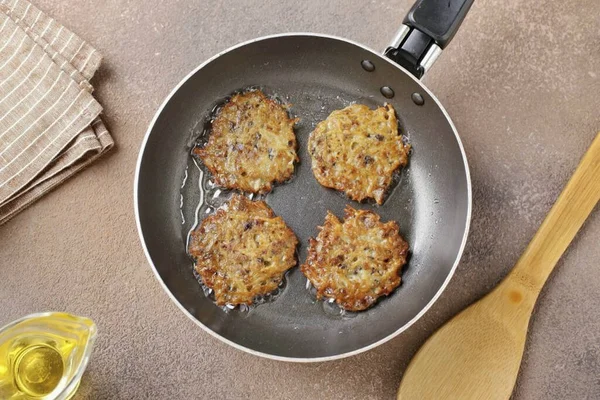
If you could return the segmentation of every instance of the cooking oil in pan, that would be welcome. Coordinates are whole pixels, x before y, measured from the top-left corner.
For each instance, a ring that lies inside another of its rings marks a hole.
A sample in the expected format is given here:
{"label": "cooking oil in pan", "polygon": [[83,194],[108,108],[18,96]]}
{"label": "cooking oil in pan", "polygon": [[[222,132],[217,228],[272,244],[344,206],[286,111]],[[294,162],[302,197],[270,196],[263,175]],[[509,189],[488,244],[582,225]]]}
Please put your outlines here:
{"label": "cooking oil in pan", "polygon": [[325,297],[320,300],[317,299],[317,289],[307,280],[305,286],[311,297],[315,302],[319,302],[321,305],[324,313],[331,317],[343,319],[350,319],[355,317],[359,314],[356,312],[348,311],[344,309],[337,304],[333,298],[329,298]]}
{"label": "cooking oil in pan", "polygon": [[77,389],[82,375],[87,363],[96,332],[95,324],[89,319],[62,313],[46,313],[32,315],[12,323],[0,330],[0,399],[70,399]]}

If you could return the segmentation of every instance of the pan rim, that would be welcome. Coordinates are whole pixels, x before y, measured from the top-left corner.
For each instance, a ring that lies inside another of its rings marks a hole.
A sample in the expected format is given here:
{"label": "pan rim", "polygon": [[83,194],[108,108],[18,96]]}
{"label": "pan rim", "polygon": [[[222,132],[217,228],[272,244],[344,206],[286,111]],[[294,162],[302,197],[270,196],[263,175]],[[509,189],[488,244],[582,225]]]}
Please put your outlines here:
{"label": "pan rim", "polygon": [[[273,360],[300,363],[311,363],[337,360],[353,356],[375,348],[389,341],[404,332],[420,319],[433,305],[445,290],[453,276],[462,257],[469,233],[472,213],[472,185],[469,167],[464,147],[456,128],[448,113],[436,96],[419,80],[404,68],[383,56],[378,52],[364,45],[352,40],[332,35],[307,32],[290,32],[263,36],[238,43],[214,55],[189,72],[170,92],[157,110],[150,123],[142,141],[137,160],[134,181],[134,194],[133,199],[137,232],[146,258],[157,280],[172,302],[191,320],[212,336],[237,349],[253,355]],[[348,43],[370,52],[401,70],[418,84],[435,102],[446,118],[453,132],[460,150],[465,170],[467,189],[467,210],[464,234],[456,258],[448,275],[438,290],[428,303],[410,320],[397,330],[385,337],[368,345],[352,351],[330,356],[305,358],[281,356],[254,350],[234,342],[216,333],[196,318],[183,306],[169,289],[155,267],[145,242],[142,230],[139,212],[138,192],[141,164],[148,140],[156,122],[167,104],[177,92],[190,78],[207,65],[221,56],[243,46],[265,40],[291,36],[301,36],[318,37],[336,40]]]}

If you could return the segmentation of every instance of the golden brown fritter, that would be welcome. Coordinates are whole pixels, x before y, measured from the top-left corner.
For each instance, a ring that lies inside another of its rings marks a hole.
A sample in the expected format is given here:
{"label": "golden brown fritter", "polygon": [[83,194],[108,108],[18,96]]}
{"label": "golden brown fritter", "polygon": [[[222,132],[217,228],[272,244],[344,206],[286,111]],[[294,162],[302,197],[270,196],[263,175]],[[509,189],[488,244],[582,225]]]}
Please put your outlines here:
{"label": "golden brown fritter", "polygon": [[382,223],[378,215],[370,211],[356,210],[346,205],[344,223],[331,213],[326,216],[325,222],[316,239],[310,238],[307,261],[300,267],[303,273],[317,290],[317,298],[333,298],[344,309],[354,311],[364,310],[373,305],[379,297],[390,294],[401,282],[400,274],[408,253],[408,245],[399,234],[398,224],[393,221]]}
{"label": "golden brown fritter", "polygon": [[333,112],[324,120],[319,123],[309,137],[308,149],[312,159],[312,170],[317,180],[321,185],[345,192],[352,200],[361,201],[367,198],[373,198],[379,204],[383,203],[384,194],[391,182],[394,171],[399,167],[407,165],[409,146],[404,144],[398,130],[397,120],[394,108],[389,104],[373,110],[364,105],[356,104]]}
{"label": "golden brown fritter", "polygon": [[269,206],[263,201],[252,201],[241,195],[235,194],[225,206],[203,220],[200,226],[192,232],[189,244],[189,254],[195,258],[195,268],[205,285],[214,290],[217,305],[233,304],[251,304],[256,296],[268,294],[276,289],[282,280],[285,272],[296,265],[295,252],[298,241],[292,230],[288,228],[281,217],[277,217]]}
{"label": "golden brown fritter", "polygon": [[237,189],[250,193],[265,193],[271,191],[273,182],[282,182],[290,178],[294,171],[294,162],[298,161],[296,150],[296,139],[293,128],[298,119],[290,119],[285,108],[273,100],[268,98],[259,90],[234,95],[222,108],[214,120],[208,143],[202,148],[194,148],[193,153],[200,157],[213,176],[217,185],[230,189]]}

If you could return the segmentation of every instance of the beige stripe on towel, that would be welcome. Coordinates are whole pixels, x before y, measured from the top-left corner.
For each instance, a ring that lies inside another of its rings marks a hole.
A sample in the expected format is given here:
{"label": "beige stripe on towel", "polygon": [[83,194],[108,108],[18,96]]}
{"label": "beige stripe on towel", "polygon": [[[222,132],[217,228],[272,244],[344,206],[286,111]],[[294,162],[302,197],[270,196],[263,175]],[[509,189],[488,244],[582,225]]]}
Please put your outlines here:
{"label": "beige stripe on towel", "polygon": [[101,55],[87,43],[25,0],[0,0],[0,224],[6,221],[31,203],[90,163],[113,146],[113,140],[99,117],[102,107],[91,95],[92,87],[89,82],[101,62]]}

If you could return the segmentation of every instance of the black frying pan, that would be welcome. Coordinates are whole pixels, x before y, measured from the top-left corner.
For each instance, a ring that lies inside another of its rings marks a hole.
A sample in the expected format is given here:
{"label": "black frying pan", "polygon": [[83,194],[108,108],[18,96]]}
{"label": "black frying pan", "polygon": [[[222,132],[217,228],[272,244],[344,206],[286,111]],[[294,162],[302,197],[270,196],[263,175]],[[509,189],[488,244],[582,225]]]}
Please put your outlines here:
{"label": "black frying pan", "polygon": [[[292,361],[313,361],[340,358],[373,348],[404,331],[428,309],[443,291],[458,264],[467,236],[471,211],[471,188],[467,162],[458,134],[442,105],[419,80],[452,37],[473,0],[417,0],[384,56],[361,45],[344,39],[314,34],[284,34],[257,39],[236,46],[210,59],[187,76],[172,92],[158,111],[144,139],[137,164],[134,192],[137,224],[146,255],[164,289],[185,314],[208,332],[236,347],[261,356]],[[265,199],[295,232],[300,241],[298,255],[300,264],[305,259],[308,238],[316,235],[328,209],[341,217],[344,205],[375,210],[384,220],[396,220],[411,249],[411,257],[403,273],[403,283],[395,292],[368,311],[342,315],[326,303],[314,299],[305,287],[306,279],[296,267],[290,272],[276,300],[261,304],[249,311],[223,310],[206,297],[192,271],[192,263],[186,252],[187,234],[206,213],[214,210],[229,194],[211,186],[207,174],[192,162],[190,151],[213,107],[233,92],[256,85],[292,104],[291,113],[301,118],[296,128],[301,161],[291,182],[276,187]],[[413,147],[409,165],[401,172],[399,182],[381,206],[353,202],[337,192],[320,186],[313,177],[307,152],[307,139],[314,126],[332,111],[348,106],[353,101],[374,107],[390,101],[397,110],[401,129]]]}

